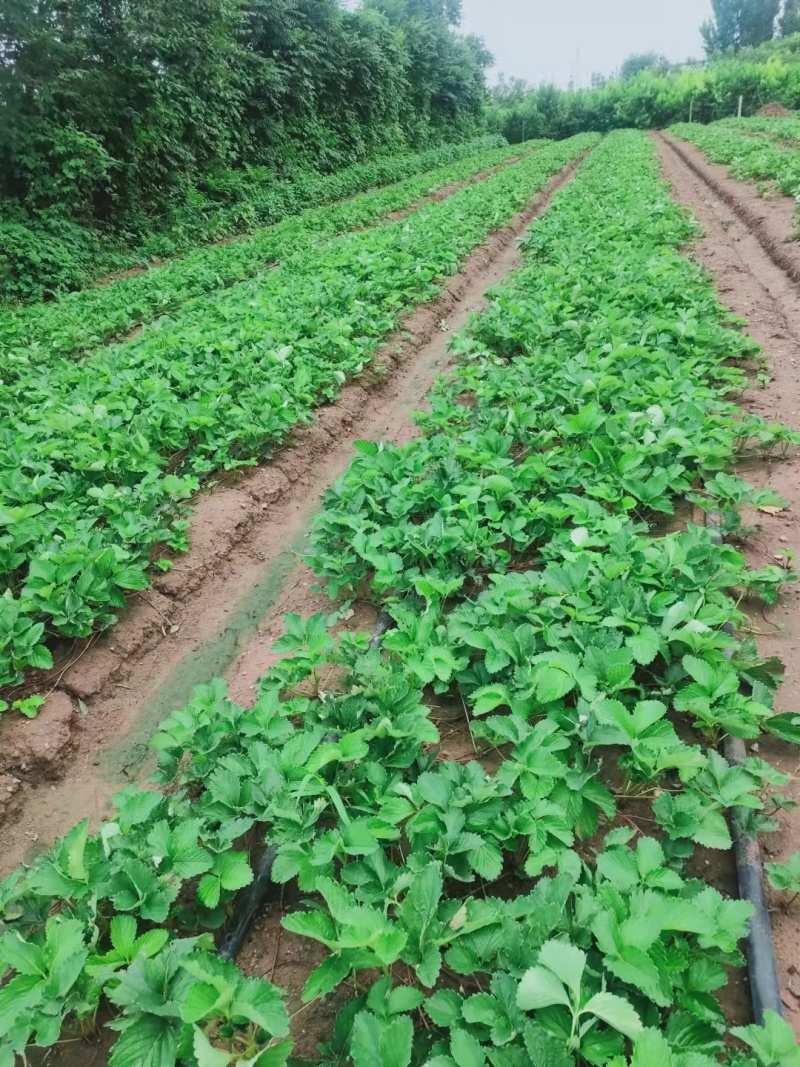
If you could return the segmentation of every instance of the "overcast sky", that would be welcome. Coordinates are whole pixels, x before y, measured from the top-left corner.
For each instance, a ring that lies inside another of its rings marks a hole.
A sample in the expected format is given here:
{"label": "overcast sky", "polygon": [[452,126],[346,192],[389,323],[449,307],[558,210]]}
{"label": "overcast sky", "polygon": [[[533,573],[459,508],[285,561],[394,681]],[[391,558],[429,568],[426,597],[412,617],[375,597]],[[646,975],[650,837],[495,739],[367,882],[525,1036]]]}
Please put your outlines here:
{"label": "overcast sky", "polygon": [[524,78],[530,82],[551,81],[565,87],[574,76],[576,83],[588,85],[592,71],[610,75],[630,53],[657,50],[674,62],[704,55],[698,26],[710,15],[710,0],[463,0],[462,32],[479,34],[496,57],[496,65],[491,77],[494,82],[498,72]]}

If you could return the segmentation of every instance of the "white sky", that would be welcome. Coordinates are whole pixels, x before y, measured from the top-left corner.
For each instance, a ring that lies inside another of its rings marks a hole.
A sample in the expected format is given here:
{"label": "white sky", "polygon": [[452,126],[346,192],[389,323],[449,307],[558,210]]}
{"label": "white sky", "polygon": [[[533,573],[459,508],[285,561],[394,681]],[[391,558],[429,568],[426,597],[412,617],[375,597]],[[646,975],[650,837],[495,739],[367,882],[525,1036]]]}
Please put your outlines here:
{"label": "white sky", "polygon": [[565,88],[571,77],[584,86],[588,85],[592,71],[611,75],[632,52],[659,51],[672,61],[703,57],[699,26],[710,14],[710,0],[463,0],[462,32],[479,34],[496,57],[496,66],[489,80],[495,80],[498,72],[523,78],[534,83],[550,80]]}

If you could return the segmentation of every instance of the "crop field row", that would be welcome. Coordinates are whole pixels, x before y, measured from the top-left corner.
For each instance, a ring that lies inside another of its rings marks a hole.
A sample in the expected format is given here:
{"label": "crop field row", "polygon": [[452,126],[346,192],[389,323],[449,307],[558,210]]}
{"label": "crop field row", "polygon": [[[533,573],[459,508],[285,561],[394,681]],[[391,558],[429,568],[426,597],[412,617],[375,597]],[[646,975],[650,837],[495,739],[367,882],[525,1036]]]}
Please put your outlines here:
{"label": "crop field row", "polygon": [[726,164],[732,177],[746,181],[768,182],[788,196],[797,197],[800,192],[800,149],[764,138],[749,136],[743,132],[738,132],[728,122],[704,126],[694,123],[680,123],[670,127],[669,132],[681,139],[695,144],[712,162]]}
{"label": "crop field row", "polygon": [[[42,235],[43,248],[34,250],[27,263],[21,262],[13,228],[6,235],[7,244],[0,252],[0,305],[37,301],[44,296],[87,287],[108,271],[138,270],[161,257],[183,254],[209,242],[229,240],[262,227],[271,226],[306,209],[328,204],[456,162],[467,156],[506,146],[503,137],[487,135],[418,152],[409,152],[372,159],[325,174],[302,170],[287,178],[279,178],[268,167],[258,166],[208,177],[204,183],[205,192],[195,190],[182,207],[173,203],[169,212],[161,217],[162,228],[150,222],[133,248],[113,229],[102,236],[98,232],[85,248],[76,247],[72,256],[68,240],[62,247],[48,243],[46,230]],[[87,254],[92,246],[95,254],[91,259]]]}
{"label": "crop field row", "polygon": [[741,119],[731,118],[722,120],[715,125],[737,131],[743,131],[748,133],[765,135],[775,140],[800,141],[800,118],[796,115],[789,116],[755,116]]}
{"label": "crop field row", "polygon": [[[387,214],[407,207],[434,191],[536,150],[542,142],[530,142],[521,146],[486,146],[480,141],[362,167],[323,179],[316,199],[310,190],[294,208],[295,215],[287,204],[284,220],[230,244],[206,246],[143,273],[66,295],[55,302],[27,306],[14,310],[0,311],[0,341],[3,351],[4,374],[19,375],[28,364],[50,359],[54,355],[77,356],[179,307],[188,300],[249,278],[303,245],[374,223]],[[321,205],[301,212],[299,206],[314,203]]]}
{"label": "crop field row", "polygon": [[277,267],[223,291],[196,298],[125,344],[104,347],[78,361],[53,351],[48,358],[33,358],[0,385],[3,455],[0,484],[4,533],[0,541],[0,572],[7,591],[0,602],[0,685],[19,679],[26,667],[46,668],[51,661],[45,633],[81,638],[114,622],[128,590],[145,588],[152,551],[163,544],[179,550],[186,545],[185,501],[205,478],[265,456],[320,402],[333,398],[347,379],[359,374],[404,311],[432,299],[470,251],[515,215],[549,179],[599,139],[584,135],[550,146],[399,221],[362,232],[299,247]]}
{"label": "crop field row", "polygon": [[[798,435],[745,414],[727,398],[745,383],[732,361],[754,354],[700,269],[679,252],[696,227],[667,194],[647,135],[625,131],[600,142],[524,241],[524,265],[453,344],[460,366],[439,381],[419,437],[402,446],[365,442],[317,520],[310,560],[332,595],[366,596],[394,618],[379,649],[365,635],[333,634],[342,616],[291,617],[252,709],[235,705],[216,681],[168,719],[155,737],[160,791],[132,786],[116,798],[116,814],[93,835],[84,821],[48,854],[0,885],[5,934],[0,939],[0,1067],[9,1067],[30,1043],[47,1046],[107,1019],[118,1033],[110,1067],[275,1067],[312,1062],[290,1058],[297,1016],[340,987],[354,987],[316,1064],[361,1067],[716,1067],[795,1067],[800,1057],[788,1025],[776,1016],[731,1030],[716,995],[743,961],[738,947],[753,910],[696,876],[695,849],[729,850],[731,811],[751,830],[768,831],[788,778],[759,757],[731,766],[715,749],[725,734],[755,740],[764,732],[800,742],[800,717],[773,712],[778,664],[759,661],[753,641],[725,631],[743,625],[742,595],[774,599],[787,575],[782,567],[748,570],[742,555],[694,524],[664,533],[681,499],[723,513],[726,532],[736,531],[742,502],[771,507],[777,500],[725,471],[741,454],[774,452]],[[283,917],[285,935],[320,943],[327,953],[305,982],[302,1007],[290,1017],[279,989],[214,954],[213,932],[225,927],[236,893],[252,882],[263,842],[273,851],[272,880],[314,897]],[[443,701],[460,707],[468,761],[443,758],[436,718]],[[514,209],[505,171],[477,188],[499,216]],[[428,236],[444,233],[454,199],[424,213]],[[389,227],[327,247],[345,250],[392,239]],[[210,336],[224,318],[222,303],[207,323]],[[588,142],[562,146],[565,160]],[[531,171],[515,202],[530,196]]]}

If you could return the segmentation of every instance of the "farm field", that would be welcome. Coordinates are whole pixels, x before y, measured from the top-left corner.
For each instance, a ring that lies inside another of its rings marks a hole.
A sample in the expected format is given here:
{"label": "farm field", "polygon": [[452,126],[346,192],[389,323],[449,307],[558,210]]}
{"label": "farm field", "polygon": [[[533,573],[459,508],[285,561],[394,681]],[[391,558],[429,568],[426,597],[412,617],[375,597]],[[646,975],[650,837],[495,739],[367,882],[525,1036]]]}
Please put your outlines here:
{"label": "farm field", "polygon": [[[215,626],[233,631],[232,591],[190,547],[226,496],[254,485],[267,540],[289,541],[290,520],[270,517],[269,502],[304,510],[281,589],[226,660],[195,634],[205,684],[184,707],[172,703],[151,744],[157,766],[146,789],[147,760],[125,764],[111,813],[58,828],[58,802],[104,790],[88,765],[121,731],[110,720],[87,746],[98,709],[67,684],[54,695],[83,712],[77,743],[88,755],[51,790],[46,775],[21,792],[9,860],[18,862],[21,831],[38,847],[62,839],[1,884],[0,1066],[11,1067],[28,1046],[32,1063],[214,1067],[324,1064],[446,1067],[605,1064],[615,1067],[770,1067],[797,1062],[798,1011],[751,1026],[743,992],[741,943],[753,910],[732,891],[730,819],[774,842],[775,863],[800,846],[790,818],[800,729],[791,558],[798,463],[796,348],[800,334],[794,283],[739,220],[723,225],[713,191],[663,139],[629,131],[552,143],[404,218],[357,233],[300,242],[273,269],[196,295],[125,343],[93,351],[93,342],[22,362],[1,388],[10,460],[5,548],[17,645],[6,646],[6,682],[48,663],[43,629],[77,639],[114,622],[127,590],[144,590],[150,556],[190,548],[152,591],[164,624],[138,668],[153,672],[188,621],[165,604],[176,573],[211,585]],[[262,877],[273,882],[268,909],[235,963],[217,954],[244,894]],[[294,455],[288,435],[324,401],[292,490],[278,486]],[[353,397],[341,453],[350,458],[334,486],[324,452],[338,447],[331,414]],[[789,991],[797,937],[791,921],[776,924],[782,983]],[[395,364],[410,311],[428,303],[429,326]],[[725,735],[745,740],[750,754],[734,766],[717,751]],[[191,538],[184,499],[220,476],[226,482],[200,499]],[[15,717],[13,745],[50,722],[47,705],[29,724]],[[758,342],[766,343],[774,380],[757,393]],[[763,288],[743,286],[744,274],[772,271]],[[508,242],[537,215],[517,257]],[[124,644],[125,618],[99,651]],[[708,516],[721,515],[723,544],[707,529]],[[409,419],[432,384],[423,415]],[[316,509],[310,541],[300,535]]]}
{"label": "farm field", "polygon": [[[753,123],[757,125],[740,128],[737,120],[727,120],[707,126],[685,123],[674,124],[669,131],[674,137],[697,146],[709,161],[726,166],[731,177],[747,182],[758,183],[765,195],[780,193],[795,200],[800,192],[800,146],[782,142],[780,138],[786,136],[787,122],[797,127],[797,119],[764,118],[756,120],[742,120],[744,124]],[[747,129],[759,129],[764,133],[774,124],[779,133],[775,139],[771,136],[762,137],[749,135]]]}
{"label": "farm field", "polygon": [[736,131],[765,136],[774,141],[797,141],[800,137],[800,119],[794,114],[784,116],[756,116],[721,120],[717,125]]}
{"label": "farm field", "polygon": [[106,284],[69,294],[54,302],[31,305],[0,312],[0,339],[4,353],[4,373],[19,374],[24,365],[63,355],[78,356],[178,308],[189,299],[240,282],[268,268],[297,248],[360,227],[374,224],[387,215],[412,208],[419,199],[451,193],[454,185],[471,179],[539,148],[540,142],[499,147],[478,141],[353,170],[354,174],[335,175],[315,197],[309,189],[307,202],[325,205],[312,207],[293,215],[287,207],[285,220],[228,243],[202,247],[184,256],[138,274],[113,279]]}
{"label": "farm field", "polygon": [[[395,326],[402,311],[433,298],[446,278],[473,248],[512,217],[550,178],[598,139],[584,135],[543,149],[396,222],[297,248],[276,267],[241,283],[186,302],[179,311],[123,344],[103,347],[80,361],[64,355],[25,360],[0,388],[0,410],[8,417],[24,395],[29,416],[7,421],[3,493],[10,506],[3,566],[7,588],[2,608],[9,621],[0,655],[0,685],[23,681],[25,667],[47,668],[52,659],[42,640],[45,628],[70,639],[84,637],[113,623],[128,591],[147,587],[150,557],[158,545],[180,550],[186,545],[183,501],[197,491],[202,480],[268,455],[311,410],[367,366],[380,339]],[[162,549],[154,567],[168,568]]]}

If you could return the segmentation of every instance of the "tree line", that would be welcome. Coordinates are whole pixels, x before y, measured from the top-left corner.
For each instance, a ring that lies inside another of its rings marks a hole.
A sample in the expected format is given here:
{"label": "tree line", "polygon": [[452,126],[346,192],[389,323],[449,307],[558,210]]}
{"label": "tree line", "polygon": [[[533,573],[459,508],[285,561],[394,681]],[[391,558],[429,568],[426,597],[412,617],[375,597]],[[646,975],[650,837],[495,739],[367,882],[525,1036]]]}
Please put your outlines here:
{"label": "tree line", "polygon": [[592,75],[591,88],[570,87],[566,90],[546,83],[535,86],[519,78],[501,79],[491,92],[487,115],[489,128],[514,143],[530,137],[560,138],[589,130],[604,132],[625,127],[662,128],[680,120],[709,122],[736,114],[741,96],[745,115],[774,100],[791,109],[800,109],[800,0],[712,0],[712,18],[701,26],[707,59],[673,63],[656,51],[630,55],[613,76]]}
{"label": "tree line", "polygon": [[330,171],[381,152],[392,152],[467,136],[478,126],[485,97],[485,70],[492,60],[481,41],[457,34],[461,0],[365,0],[357,11],[344,10],[336,0],[5,0],[0,7],[0,244],[3,221],[49,217],[115,227],[133,237],[161,224],[172,206],[227,180],[242,166],[264,166],[279,175],[305,168]]}
{"label": "tree line", "polygon": [[744,48],[757,46],[771,40],[776,36],[787,37],[800,31],[800,0],[752,0],[712,0],[712,18],[704,23],[701,28],[706,52],[709,57],[727,53],[735,53]]}

